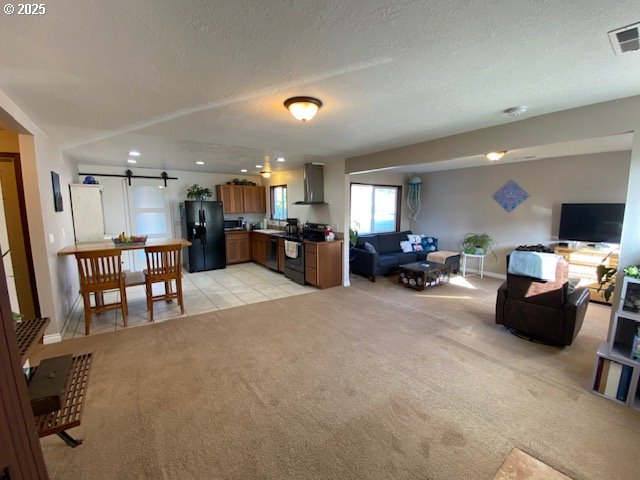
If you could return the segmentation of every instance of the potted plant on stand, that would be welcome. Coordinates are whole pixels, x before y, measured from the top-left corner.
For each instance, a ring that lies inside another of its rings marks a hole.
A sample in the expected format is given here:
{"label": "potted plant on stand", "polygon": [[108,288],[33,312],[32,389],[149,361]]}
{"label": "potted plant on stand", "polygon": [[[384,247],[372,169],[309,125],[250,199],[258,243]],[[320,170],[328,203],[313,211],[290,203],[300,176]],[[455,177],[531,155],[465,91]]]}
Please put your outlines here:
{"label": "potted plant on stand", "polygon": [[487,233],[476,233],[470,232],[465,235],[462,242],[462,249],[464,253],[471,255],[484,255],[490,251],[495,256],[493,248],[496,244],[495,240]]}
{"label": "potted plant on stand", "polygon": [[212,196],[212,192],[210,188],[206,187],[202,187],[197,184],[192,184],[189,188],[187,192],[187,198],[191,200],[206,200]]}

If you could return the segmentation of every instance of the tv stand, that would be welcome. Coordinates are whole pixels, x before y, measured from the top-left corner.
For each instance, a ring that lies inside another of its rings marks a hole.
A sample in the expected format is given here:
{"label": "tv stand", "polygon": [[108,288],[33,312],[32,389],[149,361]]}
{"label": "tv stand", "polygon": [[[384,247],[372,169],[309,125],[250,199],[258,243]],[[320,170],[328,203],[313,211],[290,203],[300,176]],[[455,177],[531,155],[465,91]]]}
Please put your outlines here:
{"label": "tv stand", "polygon": [[587,243],[587,247],[597,249],[609,249],[610,251],[611,247],[607,244],[603,243],[589,243],[588,245]]}
{"label": "tv stand", "polygon": [[601,303],[612,304],[605,300],[603,293],[607,286],[605,283],[602,290],[598,291],[599,286],[596,269],[598,265],[602,264],[609,268],[617,268],[619,253],[617,249],[607,246],[604,248],[596,248],[590,247],[578,249],[574,249],[563,247],[556,247],[554,251],[556,254],[561,255],[569,262],[569,277],[579,279],[578,285],[588,287],[590,291],[590,300]]}

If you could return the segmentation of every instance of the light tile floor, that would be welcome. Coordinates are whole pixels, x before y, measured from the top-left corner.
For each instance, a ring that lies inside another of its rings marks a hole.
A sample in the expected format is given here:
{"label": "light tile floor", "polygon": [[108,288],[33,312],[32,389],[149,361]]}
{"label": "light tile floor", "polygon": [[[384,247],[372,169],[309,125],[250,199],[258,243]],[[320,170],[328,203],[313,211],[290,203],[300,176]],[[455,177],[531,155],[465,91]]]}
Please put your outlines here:
{"label": "light tile floor", "polygon": [[[159,322],[174,318],[230,308],[248,304],[313,292],[318,290],[312,287],[300,285],[288,279],[283,275],[253,263],[229,265],[226,269],[192,273],[183,272],[183,291],[185,314],[181,315],[179,306],[176,301],[168,304],[162,301],[154,302],[154,322]],[[127,297],[129,310],[128,327],[144,325],[149,323],[144,286],[136,286],[127,288]],[[93,316],[90,335],[124,329],[121,311],[117,309]],[[84,312],[82,300],[79,296],[63,330],[63,340],[84,336]],[[117,301],[119,292],[107,292],[104,301],[108,303]],[[164,284],[155,284],[154,294],[163,293]]]}

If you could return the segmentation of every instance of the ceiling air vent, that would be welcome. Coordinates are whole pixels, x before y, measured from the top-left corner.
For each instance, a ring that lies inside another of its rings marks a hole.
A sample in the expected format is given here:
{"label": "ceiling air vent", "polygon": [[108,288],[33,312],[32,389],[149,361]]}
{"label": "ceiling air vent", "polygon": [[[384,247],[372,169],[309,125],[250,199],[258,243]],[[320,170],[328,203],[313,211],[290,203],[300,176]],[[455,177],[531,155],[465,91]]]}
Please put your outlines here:
{"label": "ceiling air vent", "polygon": [[611,31],[608,33],[611,43],[616,54],[619,55],[623,53],[631,52],[640,50],[640,41],[639,37],[640,23],[636,23],[622,28]]}

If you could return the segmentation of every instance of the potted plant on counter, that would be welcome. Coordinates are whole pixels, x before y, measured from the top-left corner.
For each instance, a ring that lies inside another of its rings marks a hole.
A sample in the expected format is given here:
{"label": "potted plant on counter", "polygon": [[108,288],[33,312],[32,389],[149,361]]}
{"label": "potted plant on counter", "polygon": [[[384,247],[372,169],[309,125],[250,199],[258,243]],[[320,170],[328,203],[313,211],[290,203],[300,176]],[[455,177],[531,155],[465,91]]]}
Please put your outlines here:
{"label": "potted plant on counter", "polygon": [[197,184],[192,184],[189,188],[187,192],[187,198],[191,200],[205,200],[212,197],[212,192],[210,188],[206,187],[202,187]]}
{"label": "potted plant on counter", "polygon": [[481,233],[481,234],[470,232],[465,235],[462,241],[462,248],[464,253],[472,255],[484,255],[488,252],[491,252],[495,256],[493,248],[496,244],[495,240],[487,233]]}

